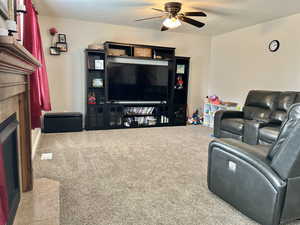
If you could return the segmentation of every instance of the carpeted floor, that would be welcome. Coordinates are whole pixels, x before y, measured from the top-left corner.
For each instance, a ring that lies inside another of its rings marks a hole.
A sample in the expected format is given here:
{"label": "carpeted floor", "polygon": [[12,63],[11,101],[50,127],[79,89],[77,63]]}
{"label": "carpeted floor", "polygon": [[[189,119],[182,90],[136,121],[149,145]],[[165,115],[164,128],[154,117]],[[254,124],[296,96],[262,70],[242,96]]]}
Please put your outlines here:
{"label": "carpeted floor", "polygon": [[[206,181],[207,159],[207,148],[212,130],[198,126],[189,126],[187,127],[176,127],[96,131],[60,134],[51,134],[43,135],[34,164],[35,177],[44,177],[59,180],[61,184],[61,225],[207,225],[250,225],[255,223],[209,192]],[[50,161],[40,161],[40,153],[54,152],[54,159]]]}

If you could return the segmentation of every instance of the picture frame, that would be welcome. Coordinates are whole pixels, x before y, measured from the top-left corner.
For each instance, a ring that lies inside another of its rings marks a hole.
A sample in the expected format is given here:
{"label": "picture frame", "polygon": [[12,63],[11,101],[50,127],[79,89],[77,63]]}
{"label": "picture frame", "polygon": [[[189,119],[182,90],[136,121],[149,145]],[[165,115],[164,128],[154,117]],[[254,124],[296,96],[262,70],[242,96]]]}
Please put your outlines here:
{"label": "picture frame", "polygon": [[58,34],[58,42],[61,43],[66,43],[66,35],[64,34]]}
{"label": "picture frame", "polygon": [[95,70],[103,70],[104,68],[104,60],[100,59],[96,59],[95,62]]}
{"label": "picture frame", "polygon": [[6,20],[9,19],[9,0],[0,0],[0,16]]}
{"label": "picture frame", "polygon": [[57,42],[56,45],[56,49],[57,47],[60,51],[61,52],[67,52],[68,51],[68,47],[67,43],[63,42]]}
{"label": "picture frame", "polygon": [[185,74],[185,65],[183,64],[177,64],[177,66],[176,73],[179,74]]}
{"label": "picture frame", "polygon": [[56,47],[50,47],[49,49],[50,55],[60,55],[60,49],[59,49]]}
{"label": "picture frame", "polygon": [[92,86],[95,88],[103,88],[104,85],[103,80],[102,78],[94,78],[92,82]]}

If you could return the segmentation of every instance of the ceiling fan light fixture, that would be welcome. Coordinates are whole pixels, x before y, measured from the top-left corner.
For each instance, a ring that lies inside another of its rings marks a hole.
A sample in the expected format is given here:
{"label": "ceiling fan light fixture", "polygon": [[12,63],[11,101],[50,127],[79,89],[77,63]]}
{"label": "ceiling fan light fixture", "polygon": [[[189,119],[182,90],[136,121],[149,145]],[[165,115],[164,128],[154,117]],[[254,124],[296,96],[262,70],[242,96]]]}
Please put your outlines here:
{"label": "ceiling fan light fixture", "polygon": [[178,18],[174,17],[169,18],[169,17],[165,19],[163,23],[164,26],[170,29],[173,29],[178,27],[182,24],[181,23]]}

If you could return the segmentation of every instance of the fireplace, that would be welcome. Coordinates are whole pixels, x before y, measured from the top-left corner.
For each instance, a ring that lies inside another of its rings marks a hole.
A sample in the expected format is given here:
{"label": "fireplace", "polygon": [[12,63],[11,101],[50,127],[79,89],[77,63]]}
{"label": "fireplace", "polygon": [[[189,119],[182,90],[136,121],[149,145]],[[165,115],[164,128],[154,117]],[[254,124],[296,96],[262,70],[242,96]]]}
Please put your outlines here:
{"label": "fireplace", "polygon": [[[0,124],[0,151],[0,155],[0,170],[5,170],[0,174],[4,175],[0,178],[1,185],[1,190],[0,194],[3,195],[4,192],[7,196],[7,201],[3,200],[0,204],[2,204],[2,209],[4,204],[9,210],[3,210],[8,217],[6,225],[12,225],[14,220],[15,215],[20,201],[20,193],[19,170],[19,166],[18,153],[19,155],[18,146],[18,138],[17,134],[18,122],[15,114],[14,114]],[[0,198],[3,199],[3,196]]]}

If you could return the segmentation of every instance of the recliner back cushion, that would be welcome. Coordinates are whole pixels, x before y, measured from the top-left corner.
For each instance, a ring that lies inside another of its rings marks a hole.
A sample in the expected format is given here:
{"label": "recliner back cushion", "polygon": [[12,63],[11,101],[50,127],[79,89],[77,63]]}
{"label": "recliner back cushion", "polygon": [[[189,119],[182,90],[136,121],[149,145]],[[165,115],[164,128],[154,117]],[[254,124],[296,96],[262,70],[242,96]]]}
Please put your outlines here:
{"label": "recliner back cushion", "polygon": [[292,104],[294,104],[297,94],[296,92],[282,92],[279,96],[275,106],[276,108],[274,112],[272,112],[271,117],[271,121],[272,123],[281,124],[286,118],[288,109],[290,108]]}
{"label": "recliner back cushion", "polygon": [[244,113],[244,118],[246,119],[253,120],[251,119],[265,120],[269,119],[272,112],[275,106],[278,97],[280,93],[281,92],[265,91],[256,91],[254,90],[249,92],[245,105],[243,109]]}
{"label": "recliner back cushion", "polygon": [[271,160],[271,167],[279,174],[282,179],[292,178],[300,175],[300,103],[295,104],[290,108],[287,119],[281,128],[280,133],[276,141],[270,151],[267,157]]}

